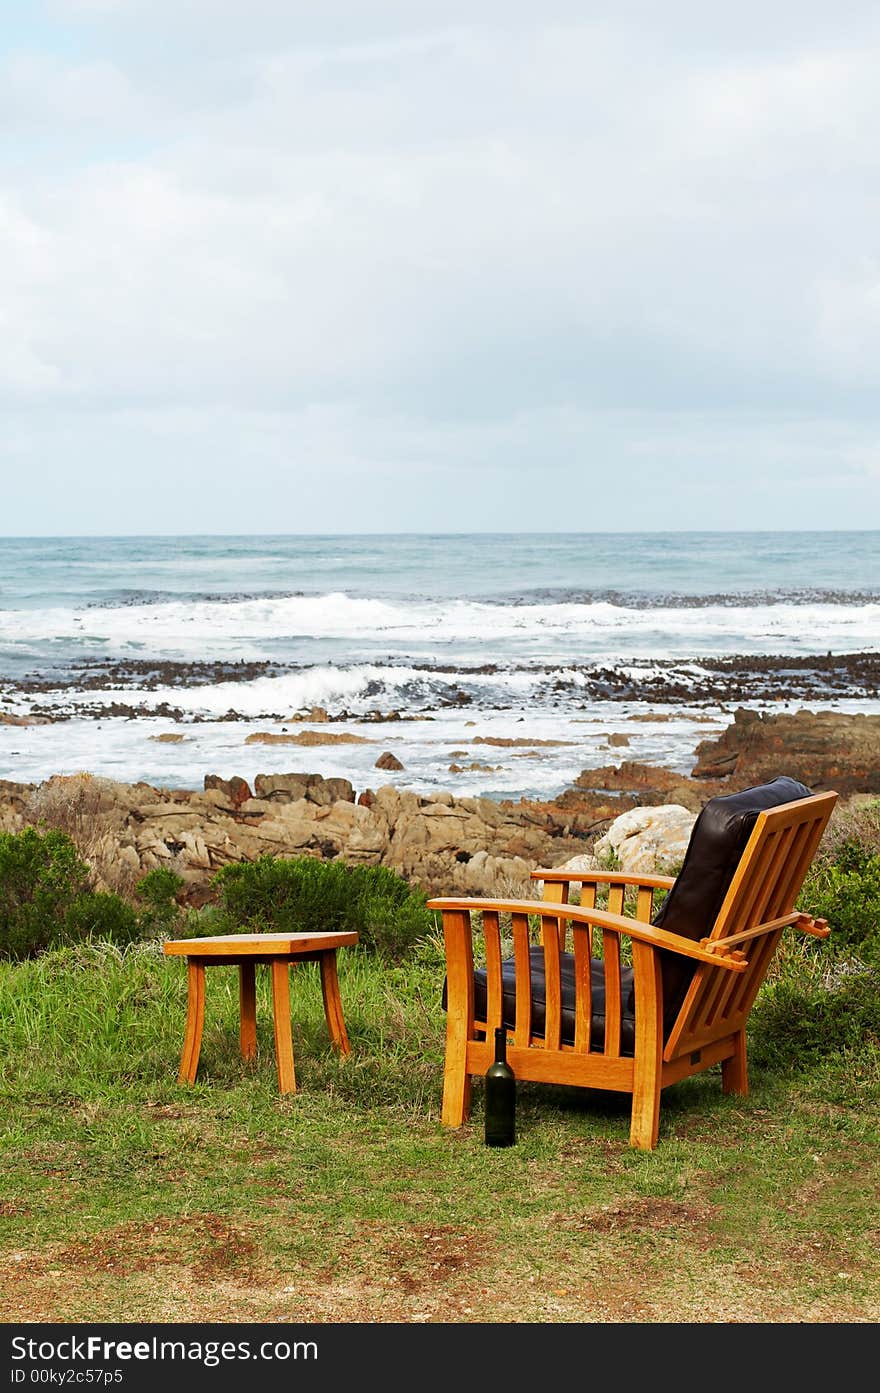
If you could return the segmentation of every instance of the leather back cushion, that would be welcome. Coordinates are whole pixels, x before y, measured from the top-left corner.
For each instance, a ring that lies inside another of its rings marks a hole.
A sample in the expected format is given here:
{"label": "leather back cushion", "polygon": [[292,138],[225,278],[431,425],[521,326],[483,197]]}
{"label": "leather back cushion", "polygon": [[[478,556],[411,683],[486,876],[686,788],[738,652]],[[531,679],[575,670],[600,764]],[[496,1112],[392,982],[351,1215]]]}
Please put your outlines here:
{"label": "leather back cushion", "polygon": [[[708,936],[716,919],[759,813],[768,809],[811,796],[811,790],[795,779],[782,775],[770,782],[732,794],[716,797],[707,802],[695,822],[683,863],[675,884],[654,916],[653,924],[693,940]],[[693,967],[675,954],[662,951],[664,1022],[668,1029],[675,1019],[693,975]]]}

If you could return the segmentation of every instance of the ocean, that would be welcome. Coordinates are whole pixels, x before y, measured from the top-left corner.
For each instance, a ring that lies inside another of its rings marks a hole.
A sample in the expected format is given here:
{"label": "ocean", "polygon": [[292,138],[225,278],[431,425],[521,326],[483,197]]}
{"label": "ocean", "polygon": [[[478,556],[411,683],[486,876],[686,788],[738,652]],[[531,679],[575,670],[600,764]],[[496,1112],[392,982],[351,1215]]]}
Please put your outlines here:
{"label": "ocean", "polygon": [[[412,790],[517,799],[556,797],[584,770],[631,759],[690,773],[696,743],[725,729],[738,705],[761,710],[823,709],[880,712],[880,532],[657,533],[0,538],[0,778],[35,783],[54,775],[81,772],[169,788],[201,788],[206,774],[253,779],[257,773],[303,772],[350,779],[357,791],[387,783]],[[403,768],[377,768],[376,760],[389,755]]]}

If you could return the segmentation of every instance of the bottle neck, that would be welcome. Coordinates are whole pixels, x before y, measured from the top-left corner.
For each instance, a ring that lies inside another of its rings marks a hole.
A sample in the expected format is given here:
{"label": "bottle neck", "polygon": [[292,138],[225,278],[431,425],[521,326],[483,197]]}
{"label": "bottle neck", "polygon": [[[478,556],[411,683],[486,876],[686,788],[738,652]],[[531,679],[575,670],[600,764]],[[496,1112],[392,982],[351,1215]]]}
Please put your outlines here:
{"label": "bottle neck", "polygon": [[497,1028],[495,1031],[495,1063],[501,1063],[506,1062],[506,1055],[507,1033],[505,1028]]}

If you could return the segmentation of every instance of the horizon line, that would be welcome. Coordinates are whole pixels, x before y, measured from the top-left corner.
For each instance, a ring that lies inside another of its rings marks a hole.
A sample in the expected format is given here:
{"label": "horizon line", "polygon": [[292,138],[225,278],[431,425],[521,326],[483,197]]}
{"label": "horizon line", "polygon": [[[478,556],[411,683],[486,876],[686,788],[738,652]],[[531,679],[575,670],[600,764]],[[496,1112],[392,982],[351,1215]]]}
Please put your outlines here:
{"label": "horizon line", "polygon": [[763,536],[867,535],[880,533],[880,527],[802,527],[793,528],[600,528],[587,530],[503,529],[476,529],[464,531],[406,530],[393,531],[383,530],[320,532],[223,531],[219,532],[94,532],[0,533],[0,541],[84,540],[154,540],[259,538],[292,539],[393,538],[542,537],[550,538],[610,536]]}

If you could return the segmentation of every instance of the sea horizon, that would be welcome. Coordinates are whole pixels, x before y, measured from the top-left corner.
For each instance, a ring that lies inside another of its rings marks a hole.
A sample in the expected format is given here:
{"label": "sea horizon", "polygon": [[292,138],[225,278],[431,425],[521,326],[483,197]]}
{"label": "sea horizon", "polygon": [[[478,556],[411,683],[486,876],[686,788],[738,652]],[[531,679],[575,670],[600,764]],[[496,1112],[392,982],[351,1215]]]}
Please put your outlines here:
{"label": "sea horizon", "polygon": [[823,535],[880,534],[880,528],[839,527],[785,528],[597,528],[588,529],[465,529],[446,530],[424,529],[373,529],[330,531],[275,531],[243,532],[238,530],[220,531],[83,532],[15,533],[0,533],[0,541],[81,540],[107,539],[112,540],[215,538],[301,538],[366,537],[375,538],[412,537],[511,537],[534,536],[550,537],[703,535],[710,536]]}

